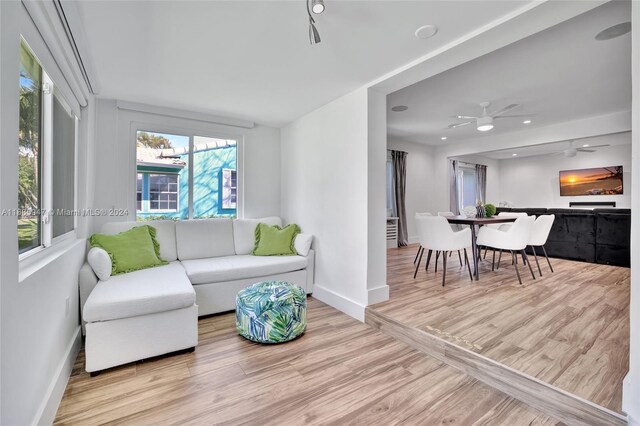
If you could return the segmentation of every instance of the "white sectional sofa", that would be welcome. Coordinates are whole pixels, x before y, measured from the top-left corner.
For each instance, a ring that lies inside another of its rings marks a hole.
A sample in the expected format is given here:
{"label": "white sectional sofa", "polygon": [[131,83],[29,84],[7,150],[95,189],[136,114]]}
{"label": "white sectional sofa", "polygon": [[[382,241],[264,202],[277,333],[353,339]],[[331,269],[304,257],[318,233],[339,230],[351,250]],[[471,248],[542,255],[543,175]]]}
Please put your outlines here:
{"label": "white sectional sofa", "polygon": [[99,280],[87,262],[82,266],[79,276],[81,309],[85,334],[86,371],[93,372],[142,359],[195,347],[197,343],[197,317],[235,309],[235,297],[238,291],[252,283],[268,280],[282,280],[297,284],[309,293],[313,291],[313,281],[315,253],[302,240],[310,241],[308,236],[299,236],[296,241],[297,251],[305,255],[289,256],[252,256],[257,223],[282,226],[280,217],[259,219],[202,219],[173,222],[169,220],[142,222],[113,222],[103,225],[101,233],[115,234],[146,223],[157,228],[156,238],[160,246],[160,257],[171,263],[162,266],[114,276],[105,281]]}

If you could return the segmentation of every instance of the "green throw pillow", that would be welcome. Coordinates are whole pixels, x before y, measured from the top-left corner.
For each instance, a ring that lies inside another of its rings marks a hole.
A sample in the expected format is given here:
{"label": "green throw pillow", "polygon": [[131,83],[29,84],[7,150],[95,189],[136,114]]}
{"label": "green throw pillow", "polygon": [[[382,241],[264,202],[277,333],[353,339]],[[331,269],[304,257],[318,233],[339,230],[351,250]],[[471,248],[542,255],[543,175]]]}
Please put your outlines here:
{"label": "green throw pillow", "polygon": [[270,226],[259,222],[255,232],[256,240],[253,255],[258,256],[274,256],[297,255],[294,245],[295,238],[300,232],[299,226],[295,224],[290,224],[283,228],[276,225]]}
{"label": "green throw pillow", "polygon": [[112,263],[112,275],[115,275],[168,264],[168,262],[161,259],[159,255],[160,251],[160,247],[156,239],[156,229],[148,225],[144,225],[135,227],[127,231],[115,235],[95,234],[90,237],[89,242],[92,247],[99,247],[105,250],[110,256]]}

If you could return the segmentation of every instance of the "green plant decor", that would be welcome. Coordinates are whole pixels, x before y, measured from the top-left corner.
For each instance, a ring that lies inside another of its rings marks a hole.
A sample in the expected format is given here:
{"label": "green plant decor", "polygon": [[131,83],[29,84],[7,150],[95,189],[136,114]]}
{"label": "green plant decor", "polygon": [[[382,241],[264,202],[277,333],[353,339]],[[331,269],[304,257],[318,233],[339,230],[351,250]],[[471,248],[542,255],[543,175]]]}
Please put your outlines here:
{"label": "green plant decor", "polygon": [[495,215],[496,213],[496,209],[495,205],[487,203],[484,207],[485,207],[486,215],[487,217],[491,217]]}

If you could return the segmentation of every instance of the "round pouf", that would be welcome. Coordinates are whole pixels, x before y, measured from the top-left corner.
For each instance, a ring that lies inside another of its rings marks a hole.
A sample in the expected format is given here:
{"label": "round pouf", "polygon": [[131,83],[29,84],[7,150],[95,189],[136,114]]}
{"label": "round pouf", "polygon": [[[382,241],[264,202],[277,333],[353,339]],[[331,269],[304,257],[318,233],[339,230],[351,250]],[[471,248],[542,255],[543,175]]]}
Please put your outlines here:
{"label": "round pouf", "polygon": [[236,327],[239,334],[252,341],[262,343],[280,343],[292,340],[302,334],[306,327],[306,291],[300,287],[283,281],[267,281],[254,284],[240,291],[236,298]]}

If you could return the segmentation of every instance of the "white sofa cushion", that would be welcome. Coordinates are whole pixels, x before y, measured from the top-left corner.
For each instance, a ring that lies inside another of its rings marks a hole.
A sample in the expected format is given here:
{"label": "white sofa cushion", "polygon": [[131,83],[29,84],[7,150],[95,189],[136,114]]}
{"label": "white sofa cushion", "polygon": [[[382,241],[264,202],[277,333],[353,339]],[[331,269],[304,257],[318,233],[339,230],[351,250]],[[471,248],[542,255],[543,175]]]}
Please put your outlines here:
{"label": "white sofa cushion", "polygon": [[160,255],[161,259],[171,262],[177,260],[176,241],[176,235],[175,222],[171,220],[155,220],[151,221],[135,221],[113,222],[105,223],[102,227],[101,231],[102,233],[111,235],[126,231],[136,226],[150,225],[156,228],[156,239],[160,246]]}
{"label": "white sofa cushion", "polygon": [[233,225],[231,218],[216,218],[212,219],[200,219],[180,221],[176,223],[176,235],[178,259],[182,260],[199,259],[224,256],[234,255]]}
{"label": "white sofa cushion", "polygon": [[103,249],[99,247],[94,247],[89,250],[87,257],[87,261],[96,275],[99,279],[105,281],[109,279],[111,275],[112,271],[112,262],[110,257],[108,253]]}
{"label": "white sofa cushion", "polygon": [[182,264],[192,284],[197,285],[270,275],[298,270],[306,268],[308,263],[307,258],[300,256],[267,256],[236,255],[230,256],[182,261]]}
{"label": "white sofa cushion", "polygon": [[255,229],[259,223],[264,223],[270,225],[275,225],[282,226],[282,221],[280,217],[266,217],[259,219],[237,219],[233,221],[233,230],[235,250],[235,254],[242,255],[252,254],[255,244]]}
{"label": "white sofa cushion", "polygon": [[193,305],[196,299],[194,290],[183,268],[178,261],[170,264],[119,275],[112,276],[108,281],[99,281],[87,299],[83,309],[83,317],[86,322],[104,321],[132,317],[185,308]]}
{"label": "white sofa cushion", "polygon": [[294,247],[298,255],[305,256],[305,258],[308,254],[313,240],[313,234],[308,234],[301,233],[296,236],[294,242]]}

